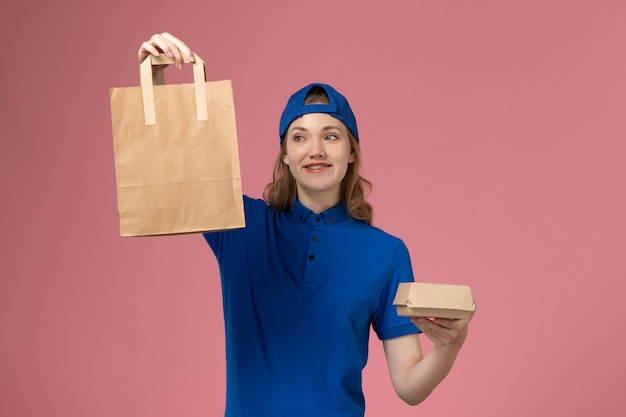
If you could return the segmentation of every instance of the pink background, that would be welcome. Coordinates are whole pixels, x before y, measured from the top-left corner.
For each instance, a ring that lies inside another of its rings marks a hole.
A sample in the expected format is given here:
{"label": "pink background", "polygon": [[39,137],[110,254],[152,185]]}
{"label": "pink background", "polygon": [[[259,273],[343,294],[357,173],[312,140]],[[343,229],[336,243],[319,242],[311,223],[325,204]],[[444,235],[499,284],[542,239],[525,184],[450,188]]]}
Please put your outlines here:
{"label": "pink background", "polygon": [[[244,192],[257,197],[268,180],[278,145],[276,133],[279,114],[288,95],[308,81],[332,83],[349,97],[359,120],[366,176],[374,183],[375,224],[404,239],[411,251],[417,280],[471,284],[479,307],[468,340],[452,373],[427,401],[414,410],[402,403],[392,391],[379,341],[374,339],[365,378],[368,416],[623,416],[626,373],[623,345],[626,265],[626,53],[626,1],[339,1],[122,1],[46,0],[35,3],[4,1],[0,7],[0,30],[2,36],[0,174],[0,416],[221,416],[224,397],[223,332],[217,266],[201,237],[119,238],[108,93],[108,87],[138,85],[136,51],[141,41],[157,31],[169,30],[184,39],[208,62],[208,78],[234,80]],[[191,72],[169,70],[170,80],[191,80]]]}

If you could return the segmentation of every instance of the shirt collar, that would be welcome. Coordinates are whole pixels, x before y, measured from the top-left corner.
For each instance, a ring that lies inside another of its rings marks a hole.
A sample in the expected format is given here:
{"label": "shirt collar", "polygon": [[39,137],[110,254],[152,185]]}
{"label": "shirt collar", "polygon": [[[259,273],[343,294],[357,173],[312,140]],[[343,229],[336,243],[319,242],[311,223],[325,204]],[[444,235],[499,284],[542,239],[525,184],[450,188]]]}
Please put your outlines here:
{"label": "shirt collar", "polygon": [[295,220],[301,223],[305,223],[310,218],[308,217],[319,218],[327,224],[332,225],[340,221],[347,219],[348,217],[347,211],[345,206],[342,202],[318,214],[314,213],[309,209],[301,204],[297,198],[296,198],[289,213],[289,215]]}

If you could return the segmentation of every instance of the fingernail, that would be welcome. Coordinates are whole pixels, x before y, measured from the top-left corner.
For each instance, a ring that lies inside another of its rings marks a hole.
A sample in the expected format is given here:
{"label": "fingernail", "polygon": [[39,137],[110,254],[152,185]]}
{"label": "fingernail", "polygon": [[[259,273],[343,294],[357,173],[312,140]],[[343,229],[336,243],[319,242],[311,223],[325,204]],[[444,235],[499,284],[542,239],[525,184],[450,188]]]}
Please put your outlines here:
{"label": "fingernail", "polygon": [[183,64],[178,64],[178,69],[183,69]]}
{"label": "fingernail", "polygon": [[172,52],[171,51],[167,51],[167,56],[172,57],[174,56]]}

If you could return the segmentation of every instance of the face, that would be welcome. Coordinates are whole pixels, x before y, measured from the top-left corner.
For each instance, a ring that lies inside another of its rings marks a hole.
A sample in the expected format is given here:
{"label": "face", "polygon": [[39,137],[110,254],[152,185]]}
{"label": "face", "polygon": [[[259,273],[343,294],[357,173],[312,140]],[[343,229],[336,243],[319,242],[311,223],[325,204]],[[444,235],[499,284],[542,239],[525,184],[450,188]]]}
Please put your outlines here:
{"label": "face", "polygon": [[322,113],[309,113],[295,120],[289,127],[285,135],[286,151],[282,161],[287,165],[296,182],[298,197],[301,203],[307,207],[321,210],[332,207],[341,201],[341,182],[346,174],[348,168],[348,164],[354,162],[355,157],[351,150],[350,140],[347,129],[343,123],[329,115]]}

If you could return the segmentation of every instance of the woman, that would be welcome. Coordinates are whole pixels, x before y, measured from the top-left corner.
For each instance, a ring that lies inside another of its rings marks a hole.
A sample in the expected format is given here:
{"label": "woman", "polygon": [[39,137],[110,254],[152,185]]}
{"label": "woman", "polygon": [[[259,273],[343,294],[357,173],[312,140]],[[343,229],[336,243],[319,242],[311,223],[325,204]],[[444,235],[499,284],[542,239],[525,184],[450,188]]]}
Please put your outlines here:
{"label": "woman", "polygon": [[[402,241],[372,226],[372,209],[365,199],[364,190],[369,184],[359,173],[361,158],[356,120],[346,99],[332,87],[324,84],[312,84],[296,92],[289,100],[280,121],[279,134],[281,146],[274,170],[274,180],[265,188],[264,201],[243,197],[247,228],[204,235],[220,263],[226,334],[227,382],[226,416],[364,416],[364,400],[361,385],[361,372],[367,361],[368,339],[371,326],[382,341],[393,385],[400,398],[412,405],[422,402],[449,372],[467,335],[469,320],[454,320],[398,317],[392,302],[399,282],[414,281],[407,248]],[[166,53],[181,67],[183,58],[193,61],[191,51],[185,43],[168,33],[155,35],[141,46],[138,53],[140,63],[150,54]],[[436,344],[425,358],[422,353],[418,335],[421,331]],[[162,68],[156,68],[155,80],[163,81]]]}

